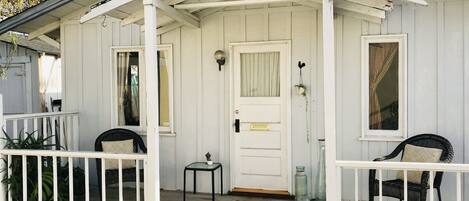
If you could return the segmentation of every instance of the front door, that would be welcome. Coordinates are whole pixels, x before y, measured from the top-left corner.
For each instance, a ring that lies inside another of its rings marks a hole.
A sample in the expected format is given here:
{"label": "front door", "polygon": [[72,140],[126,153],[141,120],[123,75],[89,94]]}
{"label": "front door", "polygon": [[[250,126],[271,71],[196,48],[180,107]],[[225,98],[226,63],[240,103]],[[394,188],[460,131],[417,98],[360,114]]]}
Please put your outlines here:
{"label": "front door", "polygon": [[289,172],[288,144],[290,132],[289,127],[289,105],[290,90],[289,86],[290,42],[273,42],[271,43],[259,43],[233,44],[231,49],[233,66],[232,77],[233,102],[232,103],[234,127],[232,134],[232,153],[231,157],[232,171],[232,190],[241,189],[250,189],[282,191],[288,192],[290,179]]}

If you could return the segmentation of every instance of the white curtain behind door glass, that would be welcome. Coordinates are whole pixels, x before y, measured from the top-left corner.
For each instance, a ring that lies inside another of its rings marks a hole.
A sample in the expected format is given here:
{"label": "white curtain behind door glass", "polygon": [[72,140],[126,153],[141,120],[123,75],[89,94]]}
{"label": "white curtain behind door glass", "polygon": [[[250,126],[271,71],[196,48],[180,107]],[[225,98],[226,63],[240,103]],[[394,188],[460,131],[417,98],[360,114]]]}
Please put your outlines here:
{"label": "white curtain behind door glass", "polygon": [[126,125],[125,116],[125,102],[127,91],[127,74],[129,65],[129,61],[130,53],[126,52],[120,52],[122,53],[118,53],[117,60],[117,82],[118,104],[118,125],[122,126]]}
{"label": "white curtain behind door glass", "polygon": [[280,97],[280,77],[279,73],[280,65],[280,52],[268,52],[264,53],[241,53],[241,97]]}

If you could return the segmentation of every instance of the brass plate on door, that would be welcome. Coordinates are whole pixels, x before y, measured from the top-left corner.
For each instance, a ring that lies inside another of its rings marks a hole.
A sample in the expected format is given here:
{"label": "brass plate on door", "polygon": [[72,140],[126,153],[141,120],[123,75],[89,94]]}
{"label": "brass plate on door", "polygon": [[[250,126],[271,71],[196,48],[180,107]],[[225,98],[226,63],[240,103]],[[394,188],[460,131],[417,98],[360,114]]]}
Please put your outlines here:
{"label": "brass plate on door", "polygon": [[250,125],[250,131],[270,131],[270,128],[268,124],[262,124],[254,123]]}

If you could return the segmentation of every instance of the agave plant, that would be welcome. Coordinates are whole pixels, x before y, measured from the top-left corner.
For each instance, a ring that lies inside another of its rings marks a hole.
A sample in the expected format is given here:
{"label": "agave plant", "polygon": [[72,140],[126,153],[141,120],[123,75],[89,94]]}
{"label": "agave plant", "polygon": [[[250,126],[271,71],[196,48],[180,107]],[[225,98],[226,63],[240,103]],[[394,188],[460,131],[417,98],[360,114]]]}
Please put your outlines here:
{"label": "agave plant", "polygon": [[[38,180],[37,182],[38,174],[37,167],[39,162],[42,164],[42,193],[44,201],[52,201],[54,196],[53,189],[54,180],[53,179],[53,165],[51,157],[42,157],[42,161],[37,161],[37,157],[27,157],[27,195],[29,201],[38,200]],[[24,133],[24,138],[12,139],[5,132],[4,139],[6,142],[5,148],[9,149],[38,150],[48,150],[56,145],[48,142],[49,140],[55,136],[44,137],[41,135],[35,136],[36,132],[28,133]],[[6,174],[2,181],[5,184],[9,185],[9,192],[14,201],[25,201],[22,199],[23,193],[22,156],[12,156],[10,168],[12,172],[9,178]],[[58,174],[59,178],[57,179],[58,185],[58,200],[63,201],[68,200],[69,193],[68,182],[68,163],[62,166],[60,162],[58,162]],[[74,168],[74,176],[78,178],[74,185],[75,186],[79,187],[83,177],[84,181],[84,175],[82,170],[78,168]],[[77,194],[81,192],[75,191]]]}

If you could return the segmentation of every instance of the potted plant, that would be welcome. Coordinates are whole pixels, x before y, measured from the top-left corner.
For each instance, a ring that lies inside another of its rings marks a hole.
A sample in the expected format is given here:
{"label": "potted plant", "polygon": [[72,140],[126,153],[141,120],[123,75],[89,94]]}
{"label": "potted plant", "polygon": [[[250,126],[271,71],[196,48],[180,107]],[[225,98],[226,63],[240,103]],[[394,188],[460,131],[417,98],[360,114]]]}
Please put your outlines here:
{"label": "potted plant", "polygon": [[[37,166],[38,162],[42,163],[42,193],[44,201],[52,201],[54,196],[53,189],[54,182],[53,177],[53,172],[52,157],[42,157],[42,161],[38,161],[36,157],[27,157],[26,164],[28,180],[27,178],[28,200],[38,200],[38,173]],[[50,136],[45,138],[41,135],[35,138],[35,132],[29,133],[25,133],[25,138],[12,139],[4,132],[6,137],[1,140],[5,140],[5,149],[40,150],[48,150],[56,145],[49,143],[49,140],[55,136]],[[22,200],[23,191],[22,186],[22,181],[23,177],[22,172],[22,156],[12,156],[11,159],[10,168],[12,172],[10,178],[5,173],[5,178],[2,179],[2,182],[10,186],[9,191],[13,200]],[[58,178],[58,198],[62,201],[69,200],[69,185],[68,164],[61,165],[61,163],[57,163]],[[74,194],[77,195],[84,194],[84,171],[77,167],[78,168],[74,168]]]}

